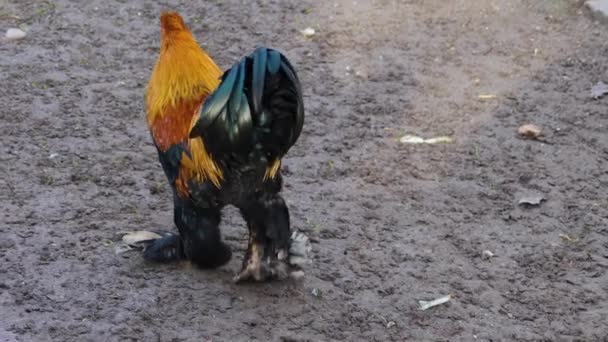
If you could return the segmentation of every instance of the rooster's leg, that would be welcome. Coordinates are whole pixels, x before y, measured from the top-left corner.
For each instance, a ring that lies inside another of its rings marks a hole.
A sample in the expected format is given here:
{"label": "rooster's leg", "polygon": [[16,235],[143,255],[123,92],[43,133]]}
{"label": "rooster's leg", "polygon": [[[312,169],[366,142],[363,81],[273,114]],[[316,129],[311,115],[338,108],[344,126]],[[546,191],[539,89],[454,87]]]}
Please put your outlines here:
{"label": "rooster's leg", "polygon": [[145,250],[144,255],[147,259],[152,260],[156,257],[164,255],[172,255],[177,259],[188,259],[197,265],[203,268],[212,268],[220,266],[229,261],[231,254],[229,247],[221,241],[221,235],[219,229],[220,217],[221,219],[220,210],[216,208],[198,208],[190,201],[176,196],[174,211],[174,220],[179,232],[179,236],[175,234],[169,235],[157,240]]}
{"label": "rooster's leg", "polygon": [[241,212],[248,225],[249,231],[249,243],[242,270],[235,278],[236,282],[247,280],[261,281],[275,278],[282,279],[287,277],[288,268],[287,261],[289,250],[290,226],[288,209],[283,199],[277,193],[262,193],[241,206]]}

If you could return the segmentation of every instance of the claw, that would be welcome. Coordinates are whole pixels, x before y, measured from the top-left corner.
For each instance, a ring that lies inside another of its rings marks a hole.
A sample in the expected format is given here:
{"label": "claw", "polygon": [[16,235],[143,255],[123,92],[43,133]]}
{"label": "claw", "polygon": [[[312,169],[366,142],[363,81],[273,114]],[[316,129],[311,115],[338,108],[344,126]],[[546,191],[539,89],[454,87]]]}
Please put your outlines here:
{"label": "claw", "polygon": [[288,277],[289,266],[286,262],[287,256],[287,251],[282,250],[272,257],[262,257],[263,249],[260,245],[254,243],[250,245],[250,249],[244,263],[243,269],[233,279],[235,283],[237,283],[249,280],[260,282],[275,279],[283,280]]}
{"label": "claw", "polygon": [[257,243],[251,241],[248,250],[248,251],[243,264],[243,268],[239,274],[234,278],[234,282],[236,283],[248,280],[263,281],[267,273],[264,267],[265,266],[262,259],[263,247]]}
{"label": "claw", "polygon": [[250,280],[253,281],[259,282],[271,280],[273,279],[282,280],[286,279],[289,275],[289,266],[284,262],[278,261],[273,262],[264,262],[256,266],[251,264],[246,267],[237,275],[233,279],[234,283],[238,283]]}
{"label": "claw", "polygon": [[274,279],[283,280],[289,277],[296,280],[304,278],[304,273],[300,267],[311,263],[310,257],[311,245],[307,236],[298,232],[294,232],[290,239],[290,246],[289,251],[282,249],[274,252],[272,256],[263,256],[263,247],[254,243],[250,244],[248,252],[242,269],[233,279],[234,283],[238,283],[250,280],[260,282]]}
{"label": "claw", "polygon": [[260,264],[258,268],[250,265],[243,269],[238,275],[233,278],[233,281],[236,283],[245,282],[243,281],[251,280],[259,282],[268,279],[269,273],[264,264]]}
{"label": "claw", "polygon": [[250,264],[244,268],[238,275],[234,277],[234,283],[238,283],[249,280],[258,281],[264,281],[267,277],[268,273],[266,269],[263,264],[259,264],[255,265],[254,264]]}

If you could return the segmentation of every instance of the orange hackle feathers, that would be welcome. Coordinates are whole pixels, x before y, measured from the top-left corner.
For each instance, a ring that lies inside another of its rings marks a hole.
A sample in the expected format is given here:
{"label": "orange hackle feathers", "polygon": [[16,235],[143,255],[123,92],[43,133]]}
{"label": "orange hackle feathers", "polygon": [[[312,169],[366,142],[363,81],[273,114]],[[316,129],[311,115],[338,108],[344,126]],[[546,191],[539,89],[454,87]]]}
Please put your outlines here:
{"label": "orange hackle feathers", "polygon": [[180,193],[187,193],[187,181],[194,178],[200,181],[209,179],[218,188],[222,179],[222,172],[207,151],[202,138],[188,139],[190,126],[206,97],[216,89],[219,84],[222,73],[220,69],[215,63],[200,47],[180,15],[175,12],[166,12],[161,14],[161,45],[160,54],[148,85],[146,97],[147,121],[156,144],[163,152],[175,144],[182,143],[189,147],[190,155],[183,153],[179,175],[175,185]]}
{"label": "orange hackle feathers", "polygon": [[164,112],[168,106],[176,106],[181,100],[190,101],[201,101],[203,97],[214,91],[220,83],[221,70],[209,56],[202,50],[190,31],[186,26],[180,15],[174,12],[166,12],[161,15],[161,51],[148,86],[146,100],[148,108],[148,121],[152,121]]}
{"label": "orange hackle feathers", "polygon": [[202,181],[208,178],[216,187],[220,188],[220,182],[223,178],[222,171],[207,152],[205,148],[203,140],[200,137],[195,139],[190,139],[190,145],[191,159],[188,158],[182,159],[182,164],[188,169],[193,171],[193,175],[197,181]]}

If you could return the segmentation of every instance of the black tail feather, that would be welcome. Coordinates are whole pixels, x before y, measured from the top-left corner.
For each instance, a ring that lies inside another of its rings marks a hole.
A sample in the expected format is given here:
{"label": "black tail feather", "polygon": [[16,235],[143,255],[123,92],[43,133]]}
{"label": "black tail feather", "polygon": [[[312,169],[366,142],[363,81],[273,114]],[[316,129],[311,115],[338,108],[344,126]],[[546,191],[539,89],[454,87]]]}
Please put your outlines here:
{"label": "black tail feather", "polygon": [[304,112],[301,85],[294,69],[286,57],[277,51],[263,47],[257,49],[249,56],[242,59],[226,72],[218,89],[206,99],[197,122],[189,133],[191,137],[202,136],[206,146],[215,159],[220,159],[236,153],[245,156],[255,150],[254,156],[258,157],[263,156],[268,160],[280,159],[298,139],[303,126]]}

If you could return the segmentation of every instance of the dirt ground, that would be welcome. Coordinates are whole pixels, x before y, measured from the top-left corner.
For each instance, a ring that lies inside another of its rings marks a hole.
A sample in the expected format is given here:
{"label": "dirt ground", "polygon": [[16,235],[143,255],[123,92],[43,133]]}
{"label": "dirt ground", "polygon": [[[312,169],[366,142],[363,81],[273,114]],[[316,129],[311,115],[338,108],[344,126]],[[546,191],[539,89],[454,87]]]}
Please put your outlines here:
{"label": "dirt ground", "polygon": [[[0,341],[533,341],[596,341],[608,339],[608,98],[592,100],[589,89],[598,81],[608,82],[608,28],[592,21],[578,0],[462,0],[292,1],[264,0],[162,1],[0,1],[0,30],[21,26],[29,35],[21,41],[0,43],[0,151]],[[233,285],[230,278],[238,271],[246,243],[246,229],[234,209],[226,211],[222,229],[236,256],[228,265],[213,271],[201,271],[186,264],[160,265],[145,263],[139,254],[116,255],[113,251],[123,232],[142,229],[173,230],[171,196],[144,122],[143,95],[159,46],[158,14],[163,8],[181,11],[202,44],[224,69],[261,43],[284,51],[297,67],[304,87],[307,116],[303,134],[284,162],[286,195],[294,226],[314,239],[314,261],[303,282]],[[449,135],[455,144],[407,145],[398,141],[405,132],[425,137]],[[516,128],[523,123],[536,123],[546,134],[542,142],[519,139]],[[455,296],[451,302],[422,312],[417,303],[449,294]],[[519,198],[540,193],[547,199],[536,207],[519,206]],[[317,34],[307,39],[298,31],[313,26]],[[484,249],[495,255],[484,259]]]}

